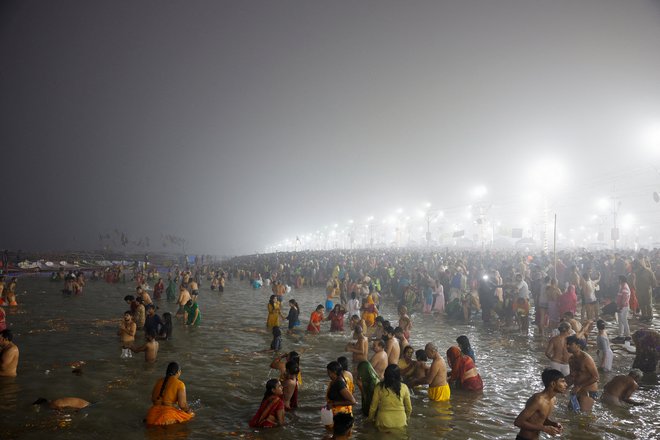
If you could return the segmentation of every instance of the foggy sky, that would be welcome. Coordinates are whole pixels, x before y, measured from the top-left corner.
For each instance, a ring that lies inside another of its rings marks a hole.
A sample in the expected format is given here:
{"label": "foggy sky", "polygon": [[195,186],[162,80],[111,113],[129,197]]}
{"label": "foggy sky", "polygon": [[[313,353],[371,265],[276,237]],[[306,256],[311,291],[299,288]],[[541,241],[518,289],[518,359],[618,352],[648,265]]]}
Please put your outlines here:
{"label": "foggy sky", "polygon": [[567,169],[563,188],[552,200],[551,209],[561,211],[563,222],[578,225],[592,210],[593,200],[617,189],[622,205],[660,237],[660,205],[651,201],[651,192],[660,190],[660,144],[646,149],[640,140],[643,131],[660,122],[660,1],[632,0],[301,1],[80,1],[5,1],[0,4],[0,136],[4,208],[1,217],[0,247],[14,249],[99,249],[99,235],[121,230],[131,237],[151,236],[153,252],[160,250],[161,233],[184,237],[188,252],[225,255],[255,252],[286,236],[372,215],[382,217],[401,207],[409,211],[427,201],[449,212],[469,203],[469,191],[478,184],[487,185],[495,214],[514,217],[504,221],[516,228],[516,218],[524,215],[519,193],[527,186],[526,164],[548,155],[561,159]]}

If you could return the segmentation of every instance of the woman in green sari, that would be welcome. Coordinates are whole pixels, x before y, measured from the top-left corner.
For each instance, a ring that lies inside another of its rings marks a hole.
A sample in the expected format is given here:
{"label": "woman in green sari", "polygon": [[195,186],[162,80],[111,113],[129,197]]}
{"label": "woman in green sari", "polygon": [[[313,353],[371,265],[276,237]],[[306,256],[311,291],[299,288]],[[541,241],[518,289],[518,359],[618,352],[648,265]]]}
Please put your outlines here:
{"label": "woman in green sari", "polygon": [[368,361],[363,361],[358,364],[358,373],[357,384],[360,389],[362,398],[361,405],[361,410],[364,415],[368,416],[374,390],[379,381],[379,376]]}

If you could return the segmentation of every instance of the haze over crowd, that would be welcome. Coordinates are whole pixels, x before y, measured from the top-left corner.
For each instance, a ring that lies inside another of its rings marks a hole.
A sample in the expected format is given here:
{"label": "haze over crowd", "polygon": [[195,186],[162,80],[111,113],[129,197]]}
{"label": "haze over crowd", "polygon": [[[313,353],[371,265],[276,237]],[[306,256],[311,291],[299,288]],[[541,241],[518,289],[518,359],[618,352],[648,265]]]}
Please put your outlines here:
{"label": "haze over crowd", "polygon": [[652,199],[660,184],[660,3],[652,0],[505,1],[222,2],[73,2],[7,1],[0,3],[0,139],[3,157],[2,247],[25,250],[122,248],[232,255],[286,247],[285,240],[309,246],[357,246],[423,243],[427,236],[450,243],[456,231],[476,242],[495,239],[517,229],[536,240],[556,212],[563,245],[612,244],[610,233],[616,216],[621,246],[652,246],[660,241],[660,204]]}

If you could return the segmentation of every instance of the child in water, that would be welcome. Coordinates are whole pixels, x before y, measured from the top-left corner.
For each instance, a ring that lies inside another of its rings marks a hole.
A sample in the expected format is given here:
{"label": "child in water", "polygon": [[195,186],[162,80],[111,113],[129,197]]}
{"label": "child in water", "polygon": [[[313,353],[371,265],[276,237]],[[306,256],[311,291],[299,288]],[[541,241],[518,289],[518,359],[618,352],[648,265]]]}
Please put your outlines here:
{"label": "child in water", "polygon": [[270,349],[277,352],[281,350],[282,334],[280,329],[279,326],[273,326],[272,331],[273,339],[270,346]]}

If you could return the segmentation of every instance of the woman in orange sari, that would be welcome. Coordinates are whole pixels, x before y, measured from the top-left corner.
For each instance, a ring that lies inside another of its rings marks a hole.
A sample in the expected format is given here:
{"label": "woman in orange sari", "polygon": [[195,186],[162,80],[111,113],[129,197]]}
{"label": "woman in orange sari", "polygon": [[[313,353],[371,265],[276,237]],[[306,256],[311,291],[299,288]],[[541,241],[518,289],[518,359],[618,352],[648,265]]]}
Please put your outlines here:
{"label": "woman in orange sari", "polygon": [[260,406],[257,412],[249,422],[249,427],[256,427],[267,428],[280,426],[284,426],[284,417],[285,405],[282,399],[283,393],[283,389],[282,385],[278,379],[271,379],[266,382],[266,390]]}
{"label": "woman in orange sari", "polygon": [[323,312],[324,308],[323,305],[318,305],[315,311],[311,313],[309,324],[308,323],[307,331],[313,334],[316,334],[320,333],[321,327],[321,323],[324,318]]}
{"label": "woman in orange sari", "polygon": [[187,403],[185,385],[179,378],[181,374],[181,370],[176,362],[171,362],[167,368],[165,377],[158,380],[155,385],[152,392],[152,401],[153,405],[149,410],[146,419],[147,425],[155,425],[160,426],[188,422],[194,415]]}
{"label": "woman in orange sari", "polygon": [[447,350],[447,357],[449,365],[451,368],[451,373],[449,381],[458,385],[462,389],[472,391],[479,391],[483,390],[483,383],[472,358],[462,353],[459,347],[453,346]]}

